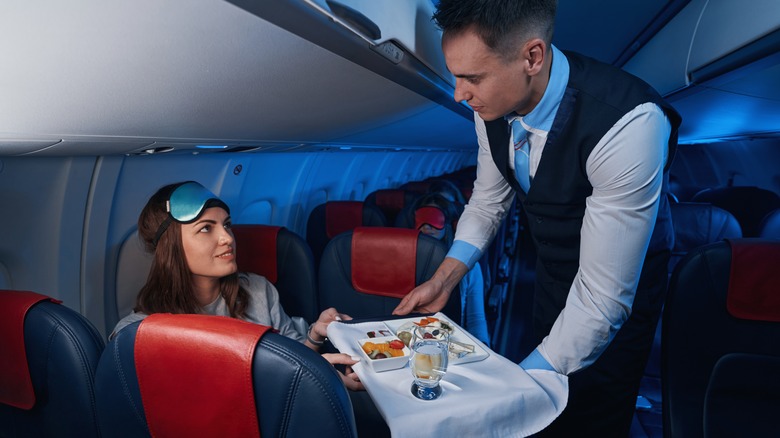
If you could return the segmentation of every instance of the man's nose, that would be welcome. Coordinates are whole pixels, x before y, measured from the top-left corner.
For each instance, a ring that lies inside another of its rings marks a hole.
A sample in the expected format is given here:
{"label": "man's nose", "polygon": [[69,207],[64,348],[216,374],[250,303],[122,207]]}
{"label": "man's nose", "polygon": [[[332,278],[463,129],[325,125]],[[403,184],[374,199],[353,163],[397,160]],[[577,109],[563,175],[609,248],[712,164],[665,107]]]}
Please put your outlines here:
{"label": "man's nose", "polygon": [[470,100],[472,96],[464,83],[462,79],[456,78],[456,84],[454,94],[454,100],[458,102]]}

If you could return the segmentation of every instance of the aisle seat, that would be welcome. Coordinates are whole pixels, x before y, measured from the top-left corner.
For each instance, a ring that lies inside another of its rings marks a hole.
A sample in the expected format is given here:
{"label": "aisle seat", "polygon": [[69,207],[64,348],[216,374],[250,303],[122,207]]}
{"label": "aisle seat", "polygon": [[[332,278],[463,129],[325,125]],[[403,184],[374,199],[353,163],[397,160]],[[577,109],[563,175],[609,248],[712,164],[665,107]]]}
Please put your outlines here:
{"label": "aisle seat", "polygon": [[[322,308],[333,307],[355,318],[363,318],[389,316],[403,297],[416,286],[431,278],[447,253],[446,243],[420,233],[416,230],[384,227],[358,227],[354,231],[341,234],[331,241],[325,249],[319,271],[319,301]],[[453,321],[460,323],[461,315],[460,290],[456,287],[443,311]]]}
{"label": "aisle seat", "polygon": [[195,314],[155,314],[122,330],[108,345],[99,362],[96,381],[99,419],[103,435],[113,437],[178,436],[222,436],[262,437],[282,436],[357,437],[356,427],[349,395],[335,368],[318,354],[301,343],[273,332],[271,328],[227,317]]}
{"label": "aisle seat", "polygon": [[0,289],[0,437],[99,437],[100,433],[97,420],[94,379],[99,359],[105,344],[97,330],[85,317],[50,297],[32,292]]}
{"label": "aisle seat", "polygon": [[[749,238],[723,241],[695,249],[679,263],[672,277],[663,316],[662,357],[662,376],[664,436],[671,438],[701,436],[776,436],[778,431],[776,413],[780,407],[776,393],[766,400],[766,390],[759,382],[777,387],[778,363],[780,356],[780,277],[780,241]],[[774,407],[763,411],[753,411],[749,407],[760,399]],[[736,431],[736,435],[729,435],[729,431]]]}

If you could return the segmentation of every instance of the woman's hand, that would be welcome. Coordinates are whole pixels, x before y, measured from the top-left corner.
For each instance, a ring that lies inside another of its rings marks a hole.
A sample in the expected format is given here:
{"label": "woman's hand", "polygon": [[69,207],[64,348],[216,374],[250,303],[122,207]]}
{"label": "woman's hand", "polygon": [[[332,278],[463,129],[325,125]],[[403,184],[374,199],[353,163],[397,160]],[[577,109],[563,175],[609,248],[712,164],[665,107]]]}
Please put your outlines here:
{"label": "woman's hand", "polygon": [[341,353],[333,354],[335,353],[326,353],[321,356],[333,365],[339,364],[346,365],[345,373],[338,372],[342,381],[347,388],[354,391],[365,390],[364,386],[357,375],[350,366],[361,361],[358,359],[354,359],[349,355]]}
{"label": "woman's hand", "polygon": [[351,320],[352,318],[348,315],[339,313],[335,308],[331,307],[323,311],[314,325],[313,325],[310,333],[315,340],[320,341],[324,340],[327,336],[327,326],[334,321]]}

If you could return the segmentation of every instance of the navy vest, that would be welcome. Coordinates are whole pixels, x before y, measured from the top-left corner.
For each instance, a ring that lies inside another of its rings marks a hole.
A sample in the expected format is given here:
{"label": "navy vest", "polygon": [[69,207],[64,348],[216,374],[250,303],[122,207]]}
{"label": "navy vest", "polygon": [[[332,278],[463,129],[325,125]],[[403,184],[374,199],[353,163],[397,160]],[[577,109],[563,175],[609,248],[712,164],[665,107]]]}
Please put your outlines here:
{"label": "navy vest", "polygon": [[493,159],[502,175],[515,190],[523,209],[527,214],[530,231],[537,250],[535,318],[539,337],[546,334],[564,306],[570,288],[579,266],[580,232],[585,210],[585,200],[592,192],[592,187],[587,178],[586,161],[596,144],[617,121],[640,104],[650,102],[657,104],[669,118],[672,129],[668,144],[668,158],[666,163],[661,204],[640,280],[640,286],[667,279],[666,264],[659,260],[654,263],[648,259],[668,257],[674,241],[671,215],[666,194],[668,190],[668,171],[677,145],[677,131],[681,121],[679,114],[669,105],[647,83],[619,69],[572,52],[565,52],[571,68],[569,82],[548,136],[542,157],[528,194],[522,191],[509,165],[509,147],[510,127],[503,118],[485,123]]}

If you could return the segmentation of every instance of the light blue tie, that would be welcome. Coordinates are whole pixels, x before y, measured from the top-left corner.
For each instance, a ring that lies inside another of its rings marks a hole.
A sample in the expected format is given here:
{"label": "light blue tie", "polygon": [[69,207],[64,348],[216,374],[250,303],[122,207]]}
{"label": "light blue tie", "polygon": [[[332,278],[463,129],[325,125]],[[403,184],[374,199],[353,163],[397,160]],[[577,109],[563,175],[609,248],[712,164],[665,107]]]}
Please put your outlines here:
{"label": "light blue tie", "polygon": [[511,122],[513,141],[515,152],[514,156],[515,174],[520,185],[523,190],[528,193],[530,186],[530,175],[529,162],[530,146],[527,140],[527,132],[518,118]]}

